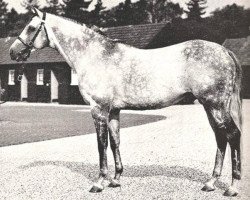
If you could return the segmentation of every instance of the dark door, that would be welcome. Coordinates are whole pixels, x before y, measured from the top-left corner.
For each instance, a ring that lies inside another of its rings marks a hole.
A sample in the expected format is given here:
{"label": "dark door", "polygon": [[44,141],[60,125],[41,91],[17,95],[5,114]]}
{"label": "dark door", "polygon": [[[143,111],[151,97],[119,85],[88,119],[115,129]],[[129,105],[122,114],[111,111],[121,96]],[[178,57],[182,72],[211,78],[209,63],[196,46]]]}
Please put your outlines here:
{"label": "dark door", "polygon": [[37,102],[51,102],[51,90],[50,83],[51,79],[50,70],[45,68],[46,69],[37,69],[37,81],[36,92]]}

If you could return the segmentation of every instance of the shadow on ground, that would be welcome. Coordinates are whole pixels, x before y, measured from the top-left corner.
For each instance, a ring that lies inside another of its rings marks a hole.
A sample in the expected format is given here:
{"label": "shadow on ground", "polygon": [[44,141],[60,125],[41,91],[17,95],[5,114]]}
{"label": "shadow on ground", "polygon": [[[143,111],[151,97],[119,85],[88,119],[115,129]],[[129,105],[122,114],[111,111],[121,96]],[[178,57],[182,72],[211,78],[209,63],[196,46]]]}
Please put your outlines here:
{"label": "shadow on ground", "polygon": [[[19,144],[36,142],[67,137],[89,134],[95,132],[94,124],[89,110],[81,109],[85,112],[75,112],[80,110],[79,108],[53,107],[36,107],[15,106],[11,107],[1,107],[0,112],[0,125],[1,129],[0,140],[0,146],[6,146]],[[151,123],[161,120],[164,120],[166,117],[158,115],[125,114],[124,114],[121,114],[121,128],[123,128]]]}
{"label": "shadow on ground", "polygon": [[[165,176],[170,178],[187,179],[187,180],[202,183],[204,183],[212,176],[200,170],[188,167],[178,166],[174,166],[152,165],[140,165],[128,166],[124,165],[124,171],[122,175],[124,177],[140,177],[138,178],[146,177]],[[64,167],[70,170],[74,173],[78,173],[82,175],[91,181],[94,182],[99,173],[98,168],[99,170],[99,165],[89,164],[84,164],[80,162],[76,162],[54,161],[39,161],[24,165],[19,168],[24,170],[35,167],[51,166]],[[228,187],[226,184],[220,181],[217,181],[216,185],[219,189],[224,190]],[[114,169],[114,166],[109,166],[109,169]]]}

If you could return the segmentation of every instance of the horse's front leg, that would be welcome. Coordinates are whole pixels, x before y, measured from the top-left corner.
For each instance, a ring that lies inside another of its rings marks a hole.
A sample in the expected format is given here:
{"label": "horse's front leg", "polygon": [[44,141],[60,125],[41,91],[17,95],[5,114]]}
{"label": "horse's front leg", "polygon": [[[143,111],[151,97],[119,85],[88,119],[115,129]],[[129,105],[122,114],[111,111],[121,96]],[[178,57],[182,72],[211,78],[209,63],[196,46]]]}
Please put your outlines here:
{"label": "horse's front leg", "polygon": [[119,149],[120,141],[120,121],[119,117],[120,113],[120,110],[111,110],[109,117],[108,129],[109,129],[110,140],[111,148],[113,153],[115,164],[115,176],[113,180],[112,178],[110,185],[109,183],[109,187],[119,187],[120,185],[120,177],[123,171],[123,167],[122,165],[120,153]]}
{"label": "horse's front leg", "polygon": [[89,191],[95,193],[100,192],[104,189],[103,182],[107,177],[108,173],[107,160],[107,156],[108,136],[108,131],[107,126],[108,116],[108,112],[107,112],[99,107],[97,106],[95,106],[91,111],[92,116],[94,120],[94,122],[97,134],[98,149],[99,153],[99,158],[100,172],[99,177],[97,181]]}

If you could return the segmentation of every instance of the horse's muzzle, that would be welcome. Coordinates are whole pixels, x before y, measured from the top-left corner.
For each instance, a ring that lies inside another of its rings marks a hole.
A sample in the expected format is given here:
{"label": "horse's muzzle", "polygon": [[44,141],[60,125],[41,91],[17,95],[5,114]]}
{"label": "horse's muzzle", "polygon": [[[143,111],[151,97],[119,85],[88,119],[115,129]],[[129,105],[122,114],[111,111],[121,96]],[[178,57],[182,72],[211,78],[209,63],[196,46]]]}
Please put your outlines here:
{"label": "horse's muzzle", "polygon": [[28,49],[24,49],[19,52],[17,52],[11,48],[10,51],[10,55],[11,59],[17,61],[17,62],[22,61],[26,61],[27,59],[30,55],[30,50]]}

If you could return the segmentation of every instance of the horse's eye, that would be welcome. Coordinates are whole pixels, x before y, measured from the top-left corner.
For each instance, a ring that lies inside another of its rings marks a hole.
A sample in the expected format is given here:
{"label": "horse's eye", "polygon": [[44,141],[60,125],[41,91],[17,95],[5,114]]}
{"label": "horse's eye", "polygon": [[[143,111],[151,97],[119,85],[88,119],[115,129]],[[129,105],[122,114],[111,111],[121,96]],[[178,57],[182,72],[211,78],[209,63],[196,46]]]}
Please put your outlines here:
{"label": "horse's eye", "polygon": [[33,26],[29,26],[28,29],[29,32],[31,32],[35,31],[36,28]]}

